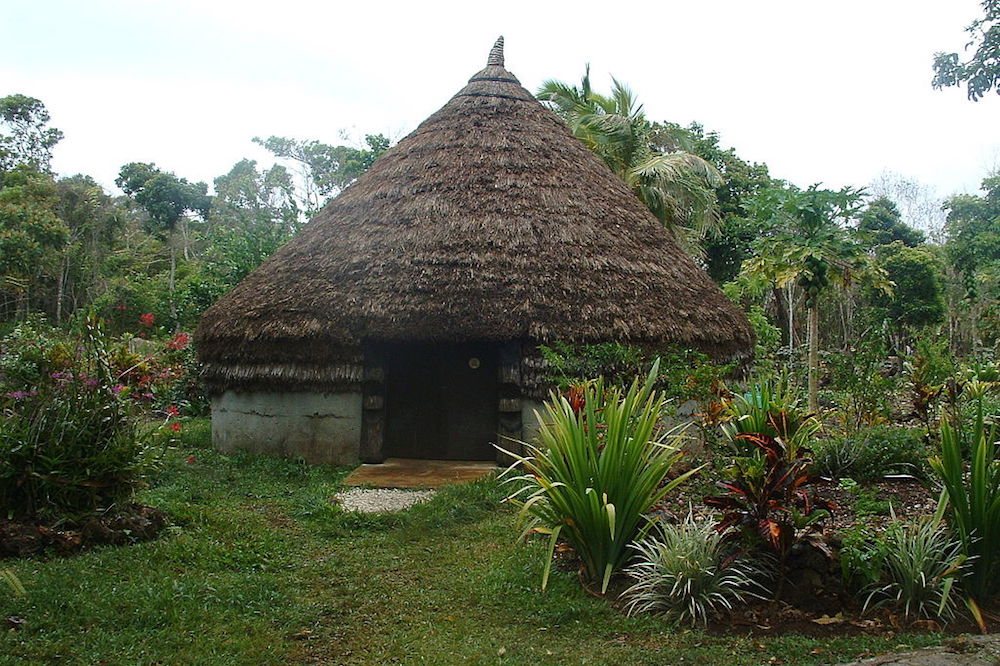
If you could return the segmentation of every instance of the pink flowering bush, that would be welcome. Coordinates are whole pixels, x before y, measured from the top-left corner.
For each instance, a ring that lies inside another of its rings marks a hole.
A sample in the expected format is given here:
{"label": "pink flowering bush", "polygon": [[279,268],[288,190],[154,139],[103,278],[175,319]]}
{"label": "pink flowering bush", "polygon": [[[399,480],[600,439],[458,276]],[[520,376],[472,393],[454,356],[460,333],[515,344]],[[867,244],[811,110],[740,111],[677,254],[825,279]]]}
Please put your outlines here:
{"label": "pink flowering bush", "polygon": [[52,345],[32,363],[16,364],[10,359],[23,349],[12,350],[10,337],[3,342],[0,383],[5,389],[0,398],[3,419],[0,423],[0,513],[6,516],[78,519],[128,499],[148,464],[146,438],[139,433],[137,404],[114,368],[111,346],[93,320],[86,322],[78,343],[72,350],[65,342]]}

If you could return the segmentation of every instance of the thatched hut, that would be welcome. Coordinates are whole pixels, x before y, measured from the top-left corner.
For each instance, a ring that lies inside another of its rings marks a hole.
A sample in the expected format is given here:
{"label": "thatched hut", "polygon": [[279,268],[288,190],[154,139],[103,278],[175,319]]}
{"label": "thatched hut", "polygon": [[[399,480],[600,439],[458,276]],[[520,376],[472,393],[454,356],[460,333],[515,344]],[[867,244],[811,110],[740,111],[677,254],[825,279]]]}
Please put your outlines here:
{"label": "thatched hut", "polygon": [[659,347],[674,343],[698,348],[717,358],[746,355],[753,341],[748,322],[627,187],[504,67],[501,37],[483,68],[443,107],[377,160],[370,170],[333,200],[294,238],[205,313],[196,336],[206,381],[212,393],[213,440],[223,450],[239,447],[301,457],[316,463],[378,462],[389,456],[480,460],[493,459],[499,436],[524,437],[531,426],[533,410],[545,388],[537,345],[556,340],[584,343],[616,341]]}

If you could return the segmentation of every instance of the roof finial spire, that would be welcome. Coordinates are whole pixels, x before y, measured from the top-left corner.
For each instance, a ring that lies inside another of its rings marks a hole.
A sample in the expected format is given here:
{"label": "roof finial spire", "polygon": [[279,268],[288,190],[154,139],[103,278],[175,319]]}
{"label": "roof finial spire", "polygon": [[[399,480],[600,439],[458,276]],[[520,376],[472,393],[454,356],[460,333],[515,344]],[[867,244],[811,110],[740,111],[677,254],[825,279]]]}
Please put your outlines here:
{"label": "roof finial spire", "polygon": [[503,51],[504,39],[501,35],[496,41],[490,52],[487,64],[487,66],[497,66],[504,67],[504,55]]}

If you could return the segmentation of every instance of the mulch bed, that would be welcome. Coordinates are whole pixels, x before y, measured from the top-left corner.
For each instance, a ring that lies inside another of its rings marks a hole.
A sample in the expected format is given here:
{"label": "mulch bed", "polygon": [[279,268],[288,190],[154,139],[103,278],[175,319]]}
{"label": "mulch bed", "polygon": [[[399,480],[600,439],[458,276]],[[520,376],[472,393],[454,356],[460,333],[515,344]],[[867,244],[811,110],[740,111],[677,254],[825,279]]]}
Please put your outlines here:
{"label": "mulch bed", "polygon": [[44,554],[69,555],[91,547],[103,545],[126,545],[156,539],[169,522],[167,514],[159,509],[135,503],[120,507],[113,511],[89,518],[77,524],[55,524],[37,520],[11,520],[0,518],[0,558],[19,558]]}
{"label": "mulch bed", "polygon": [[[789,578],[782,587],[780,600],[755,602],[737,609],[730,615],[708,625],[707,632],[714,635],[752,635],[799,634],[812,637],[833,637],[865,634],[892,635],[903,631],[912,632],[978,633],[979,629],[972,619],[961,616],[945,626],[930,620],[909,621],[887,609],[871,610],[862,614],[862,602],[841,589],[839,563],[835,556],[832,560],[811,548],[799,548],[798,553],[794,549],[788,565]],[[824,535],[836,552],[840,534],[856,527],[863,527],[877,532],[885,530],[893,519],[886,504],[881,513],[871,513],[871,502],[858,503],[859,492],[841,488],[834,482],[824,481],[813,486],[818,496],[834,503],[836,508],[824,527]],[[934,513],[938,496],[917,480],[901,478],[863,485],[863,491],[869,499],[884,500],[891,505],[897,521],[909,520]],[[668,496],[652,511],[662,519],[671,522],[683,520],[689,513],[697,520],[713,520],[714,511],[702,503],[707,487],[703,484],[687,484]],[[983,609],[993,621],[988,623],[994,631],[1000,624],[1000,606]]]}

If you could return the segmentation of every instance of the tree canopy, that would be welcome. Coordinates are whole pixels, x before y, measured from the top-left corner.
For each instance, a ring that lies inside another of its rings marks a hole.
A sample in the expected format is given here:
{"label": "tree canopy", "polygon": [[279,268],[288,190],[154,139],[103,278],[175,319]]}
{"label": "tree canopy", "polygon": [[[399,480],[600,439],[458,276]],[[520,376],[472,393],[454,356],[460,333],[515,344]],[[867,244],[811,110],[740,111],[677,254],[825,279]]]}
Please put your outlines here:
{"label": "tree canopy", "polygon": [[881,196],[871,200],[860,218],[858,229],[874,245],[888,245],[897,241],[909,247],[913,247],[925,242],[926,238],[924,233],[905,224],[895,203],[887,197]]}
{"label": "tree canopy", "polygon": [[648,120],[634,93],[625,85],[613,78],[610,95],[604,95],[592,90],[588,65],[579,87],[554,80],[545,81],[535,96],[566,122],[574,134],[606,163],[633,191],[659,220],[686,241],[690,250],[693,243],[718,228],[719,219],[715,198],[715,188],[722,184],[721,176],[711,163],[688,151],[666,149],[662,141],[665,128],[657,128]]}
{"label": "tree canopy", "polygon": [[64,136],[59,129],[46,127],[51,118],[45,106],[40,100],[20,94],[13,94],[0,99],[0,171],[7,171],[18,165],[24,165],[41,172],[49,172],[53,148]]}
{"label": "tree canopy", "polygon": [[371,165],[391,144],[390,140],[382,134],[367,134],[365,138],[366,149],[345,145],[331,145],[313,140],[299,140],[275,136],[264,139],[255,136],[252,141],[293,166],[299,177],[303,192],[299,196],[299,206],[307,217],[311,217],[332,197],[349,185],[368,169]]}

